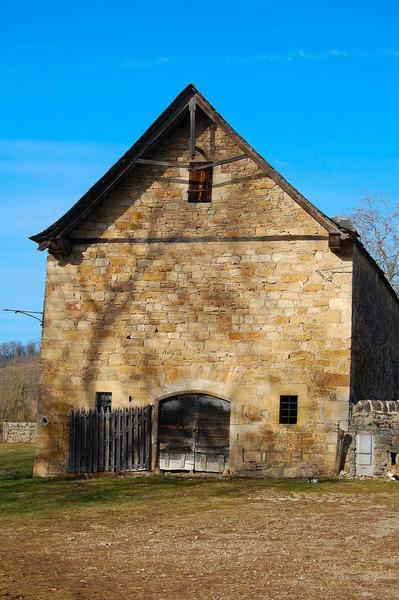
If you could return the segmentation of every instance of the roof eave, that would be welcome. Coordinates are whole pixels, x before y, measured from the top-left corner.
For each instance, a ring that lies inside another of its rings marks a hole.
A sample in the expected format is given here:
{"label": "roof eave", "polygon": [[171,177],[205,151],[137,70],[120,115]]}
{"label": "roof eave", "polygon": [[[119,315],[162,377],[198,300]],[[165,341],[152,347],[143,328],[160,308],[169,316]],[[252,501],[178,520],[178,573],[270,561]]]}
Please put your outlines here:
{"label": "roof eave", "polygon": [[[55,222],[41,232],[29,237],[33,242],[40,243],[49,239],[58,239],[68,232],[81,217],[91,210],[92,206],[112,188],[132,166],[137,158],[151,146],[151,135],[159,130],[157,137],[175,121],[186,108],[190,99],[199,91],[190,82],[174,100],[148,128],[142,135],[108,171],[63,215]],[[86,202],[90,203],[79,213],[76,219],[72,217]]]}

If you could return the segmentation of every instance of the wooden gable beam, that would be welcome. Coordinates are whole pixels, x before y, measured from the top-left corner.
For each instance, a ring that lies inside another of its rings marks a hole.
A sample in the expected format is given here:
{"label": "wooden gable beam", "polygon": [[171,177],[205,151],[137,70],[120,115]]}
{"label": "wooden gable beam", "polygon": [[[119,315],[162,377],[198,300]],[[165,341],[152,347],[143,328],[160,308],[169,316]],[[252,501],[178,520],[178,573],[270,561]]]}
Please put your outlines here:
{"label": "wooden gable beam", "polygon": [[247,154],[243,154],[241,155],[235,156],[221,160],[210,162],[186,163],[180,162],[178,161],[174,162],[170,161],[154,160],[150,159],[140,158],[135,161],[135,164],[150,165],[157,166],[176,167],[183,168],[194,171],[201,170],[234,162],[249,158]]}
{"label": "wooden gable beam", "polygon": [[195,96],[190,99],[189,103],[190,123],[190,154],[192,161],[195,157],[196,151],[196,113],[195,115],[196,107],[196,103]]}

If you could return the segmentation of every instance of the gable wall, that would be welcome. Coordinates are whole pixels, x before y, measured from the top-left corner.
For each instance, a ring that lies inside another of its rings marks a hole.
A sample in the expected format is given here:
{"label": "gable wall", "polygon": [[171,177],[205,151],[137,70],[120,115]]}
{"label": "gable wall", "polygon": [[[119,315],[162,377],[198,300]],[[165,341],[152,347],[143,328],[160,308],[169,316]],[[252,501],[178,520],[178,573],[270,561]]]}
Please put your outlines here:
{"label": "gable wall", "polygon": [[[67,444],[66,417],[70,407],[93,407],[95,391],[112,391],[114,406],[126,405],[131,395],[133,404],[154,403],[157,418],[157,401],[166,395],[186,390],[212,393],[232,401],[230,467],[236,471],[255,471],[269,475],[295,475],[334,470],[337,425],[345,426],[349,397],[351,282],[350,257],[339,257],[328,250],[327,232],[248,159],[215,168],[212,204],[187,204],[187,171],[175,168],[138,167],[71,236],[75,238],[134,239],[136,243],[76,244],[69,259],[61,261],[48,257],[45,322],[42,351],[43,393],[41,411],[51,422],[41,428],[36,474],[56,473],[65,469]],[[197,144],[216,159],[243,153],[226,135],[204,123]],[[184,125],[152,153],[151,158],[188,161],[188,128]],[[279,394],[297,394],[300,400],[298,425],[278,425]],[[259,236],[286,235],[321,235],[318,240],[259,240]],[[153,238],[173,238],[160,243]]]}

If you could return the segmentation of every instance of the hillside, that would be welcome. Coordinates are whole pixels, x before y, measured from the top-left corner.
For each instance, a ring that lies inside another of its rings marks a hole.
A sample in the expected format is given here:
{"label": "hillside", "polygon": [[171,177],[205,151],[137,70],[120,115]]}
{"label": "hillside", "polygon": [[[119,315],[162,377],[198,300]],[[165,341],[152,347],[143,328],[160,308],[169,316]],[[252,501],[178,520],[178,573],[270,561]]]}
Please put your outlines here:
{"label": "hillside", "polygon": [[26,344],[12,341],[0,344],[0,423],[4,421],[31,421],[36,419],[36,408],[39,391],[39,351],[38,346],[34,341]]}

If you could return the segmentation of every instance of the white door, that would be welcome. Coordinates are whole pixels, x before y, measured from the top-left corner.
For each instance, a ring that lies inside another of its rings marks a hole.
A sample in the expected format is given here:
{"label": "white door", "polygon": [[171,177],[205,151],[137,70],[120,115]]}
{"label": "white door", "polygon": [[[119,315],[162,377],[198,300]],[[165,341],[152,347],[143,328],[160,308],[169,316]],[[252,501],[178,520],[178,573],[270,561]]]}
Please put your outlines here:
{"label": "white door", "polygon": [[373,436],[370,434],[357,434],[356,439],[356,475],[361,475],[370,476],[374,475],[373,443]]}

